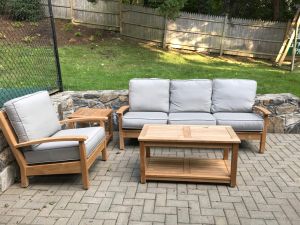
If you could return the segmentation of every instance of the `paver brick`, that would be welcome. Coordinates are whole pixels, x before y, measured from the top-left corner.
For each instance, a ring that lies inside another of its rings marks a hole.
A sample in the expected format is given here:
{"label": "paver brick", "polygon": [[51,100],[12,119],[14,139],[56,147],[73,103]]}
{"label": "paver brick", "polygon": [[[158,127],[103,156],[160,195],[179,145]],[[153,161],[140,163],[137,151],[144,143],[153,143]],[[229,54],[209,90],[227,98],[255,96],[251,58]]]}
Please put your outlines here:
{"label": "paver brick", "polygon": [[141,218],[143,210],[143,206],[133,206],[130,216],[130,220],[139,221],[141,220]]}
{"label": "paver brick", "polygon": [[163,214],[151,214],[145,213],[143,214],[142,215],[142,221],[151,222],[164,222],[165,220],[165,215]]}
{"label": "paver brick", "polygon": [[144,209],[144,213],[153,213],[154,211],[155,200],[151,200],[147,199],[145,200]]}
{"label": "paver brick", "polygon": [[[89,190],[82,190],[81,175],[64,175],[45,177],[36,177],[31,182],[29,187],[25,189],[16,184],[0,195],[0,224],[91,224],[104,225],[127,224],[131,225],[194,224],[212,224],[221,225],[226,224],[281,225],[300,225],[300,190],[299,186],[300,176],[299,172],[300,166],[300,135],[286,135],[268,134],[267,152],[263,155],[257,153],[258,142],[243,142],[239,151],[237,187],[233,188],[226,185],[187,183],[164,182],[149,182],[141,185],[139,177],[139,149],[136,143],[126,146],[126,150],[117,155],[118,150],[116,142],[110,143],[108,148],[110,153],[108,161],[98,161],[91,167],[90,172],[91,185]],[[218,150],[192,150],[151,148],[152,155],[158,155],[211,158],[222,157],[222,152]],[[42,183],[47,178],[47,184]]]}

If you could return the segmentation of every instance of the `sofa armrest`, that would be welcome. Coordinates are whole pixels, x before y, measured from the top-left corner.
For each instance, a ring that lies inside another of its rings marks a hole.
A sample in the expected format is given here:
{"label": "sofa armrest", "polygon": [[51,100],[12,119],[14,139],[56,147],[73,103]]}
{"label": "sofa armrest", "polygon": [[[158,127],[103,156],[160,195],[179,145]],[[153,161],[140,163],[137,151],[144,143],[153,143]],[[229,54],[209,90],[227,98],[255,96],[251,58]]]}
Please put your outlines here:
{"label": "sofa armrest", "polygon": [[39,139],[29,141],[20,143],[15,146],[16,148],[27,147],[33,145],[52,142],[57,142],[74,141],[83,142],[87,140],[89,138],[86,136],[59,136],[57,137],[51,137]]}
{"label": "sofa armrest", "polygon": [[129,106],[127,105],[125,106],[121,106],[116,112],[118,116],[122,115],[127,111],[129,110]]}
{"label": "sofa armrest", "polygon": [[271,115],[271,112],[267,109],[261,106],[255,106],[254,105],[253,110],[258,111],[262,113],[264,117],[269,117],[267,116]]}

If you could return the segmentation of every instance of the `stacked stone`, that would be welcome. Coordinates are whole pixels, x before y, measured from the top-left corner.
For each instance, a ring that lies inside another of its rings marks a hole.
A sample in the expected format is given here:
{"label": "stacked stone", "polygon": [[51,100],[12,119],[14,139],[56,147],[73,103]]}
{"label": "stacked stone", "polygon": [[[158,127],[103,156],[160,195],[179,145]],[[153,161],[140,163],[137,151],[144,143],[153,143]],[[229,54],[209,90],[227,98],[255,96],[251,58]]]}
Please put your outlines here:
{"label": "stacked stone", "polygon": [[287,93],[282,94],[273,94],[257,95],[256,101],[256,105],[261,105],[265,107],[270,110],[272,114],[270,117],[269,132],[272,133],[300,133],[300,99],[294,95]]}
{"label": "stacked stone", "polygon": [[[98,108],[111,108],[115,110],[124,105],[128,105],[128,90],[105,90],[103,91],[67,91],[56,95],[52,97],[52,99],[59,115],[60,119],[64,119],[73,112],[77,109],[81,107]],[[116,114],[114,114],[114,119],[115,129],[117,126],[117,121]]]}
{"label": "stacked stone", "polygon": [[3,134],[0,129],[0,190],[4,191],[10,184],[14,182],[15,176],[15,166],[13,162],[15,160],[13,155]]}
{"label": "stacked stone", "polygon": [[[120,106],[128,104],[128,90],[106,90],[104,91],[69,91],[56,95],[52,97],[61,119],[65,118],[75,110],[80,107],[101,108],[110,108],[117,110]],[[255,105],[260,105],[268,108],[271,112],[269,128],[269,133],[300,133],[300,99],[292,94],[286,93],[282,94],[271,94],[257,95]],[[116,126],[117,124],[116,115],[114,120]]]}

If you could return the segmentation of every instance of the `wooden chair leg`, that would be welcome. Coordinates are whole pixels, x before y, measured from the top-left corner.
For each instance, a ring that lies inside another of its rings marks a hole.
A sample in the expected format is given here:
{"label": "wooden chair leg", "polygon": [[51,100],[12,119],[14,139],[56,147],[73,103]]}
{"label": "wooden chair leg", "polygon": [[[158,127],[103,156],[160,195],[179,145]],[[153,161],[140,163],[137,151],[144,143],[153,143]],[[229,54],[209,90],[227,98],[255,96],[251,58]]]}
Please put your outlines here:
{"label": "wooden chair leg", "polygon": [[105,144],[105,147],[102,151],[102,159],[103,161],[107,161],[108,157],[108,154],[107,149]]}
{"label": "wooden chair leg", "polygon": [[20,174],[21,172],[21,187],[25,188],[29,186],[29,180],[27,176],[26,175],[25,171],[21,170]]}
{"label": "wooden chair leg", "polygon": [[89,179],[88,168],[87,163],[86,150],[84,142],[80,142],[79,144],[80,152],[80,157],[81,169],[82,179],[83,187],[86,191],[89,187]]}
{"label": "wooden chair leg", "polygon": [[89,188],[89,177],[88,170],[84,170],[83,172],[82,170],[82,177],[83,189],[88,190]]}
{"label": "wooden chair leg", "polygon": [[267,128],[269,123],[269,119],[268,116],[265,116],[264,121],[264,126],[260,141],[260,146],[259,153],[263,154],[265,150],[265,146],[267,133]]}
{"label": "wooden chair leg", "polygon": [[125,146],[124,143],[124,139],[123,132],[121,129],[119,132],[119,148],[120,150],[124,150]]}
{"label": "wooden chair leg", "polygon": [[265,150],[266,136],[266,132],[264,131],[261,136],[260,143],[259,153],[263,154]]}

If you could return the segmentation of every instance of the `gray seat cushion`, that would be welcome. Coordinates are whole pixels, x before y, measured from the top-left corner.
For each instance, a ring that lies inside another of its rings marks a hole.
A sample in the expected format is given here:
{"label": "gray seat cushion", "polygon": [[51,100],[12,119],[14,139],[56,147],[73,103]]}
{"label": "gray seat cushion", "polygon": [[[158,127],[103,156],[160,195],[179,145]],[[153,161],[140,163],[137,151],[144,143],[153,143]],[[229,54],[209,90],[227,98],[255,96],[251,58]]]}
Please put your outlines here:
{"label": "gray seat cushion", "polygon": [[261,117],[254,113],[216,113],[212,115],[215,117],[217,121],[217,125],[228,125],[232,126],[235,131],[262,131],[263,129],[263,120]]}
{"label": "gray seat cushion", "polygon": [[143,124],[167,124],[168,118],[167,114],[162,112],[128,112],[124,115],[123,120],[123,128],[130,129],[143,129],[141,128],[145,125]]}
{"label": "gray seat cushion", "polygon": [[129,83],[129,99],[130,111],[143,112],[169,112],[169,89],[170,81],[166,79],[132,79]]}
{"label": "gray seat cushion", "polygon": [[23,142],[27,141],[51,136],[52,135],[61,129],[57,115],[52,104],[51,100],[47,91],[43,91],[32,94],[23,96],[9,101],[4,104],[5,110],[14,129],[17,136],[18,136],[19,142]]}
{"label": "gray seat cushion", "polygon": [[[26,159],[29,164],[45,163],[54,162],[71,161],[80,159],[79,145],[79,141],[67,141],[65,142],[55,142],[45,143],[35,146],[30,150],[24,150],[24,155]],[[68,129],[59,131],[52,137],[67,136],[88,136],[88,138],[85,142],[87,155],[88,157],[99,143],[105,139],[105,133],[104,128],[100,127],[86,127],[88,128]]]}
{"label": "gray seat cushion", "polygon": [[214,79],[213,82],[212,106],[212,113],[219,112],[252,112],[252,108],[255,101],[256,91],[257,85],[256,81],[252,80],[230,79]]}
{"label": "gray seat cushion", "polygon": [[170,112],[210,112],[211,106],[212,84],[212,80],[202,79],[196,79],[194,80],[172,80],[170,84]]}
{"label": "gray seat cushion", "polygon": [[177,124],[196,125],[216,125],[216,119],[209,113],[170,113],[168,123],[171,124]]}

